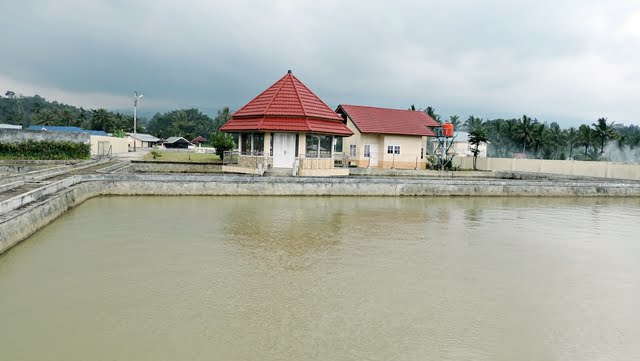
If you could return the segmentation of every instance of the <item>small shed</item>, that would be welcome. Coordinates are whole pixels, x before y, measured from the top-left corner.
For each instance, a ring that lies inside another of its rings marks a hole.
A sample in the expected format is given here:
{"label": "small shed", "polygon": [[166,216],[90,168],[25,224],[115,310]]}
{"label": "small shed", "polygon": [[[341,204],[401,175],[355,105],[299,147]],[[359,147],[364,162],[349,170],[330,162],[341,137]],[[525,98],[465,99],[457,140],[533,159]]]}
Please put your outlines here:
{"label": "small shed", "polygon": [[190,142],[192,143],[197,146],[198,146],[202,143],[207,143],[208,141],[207,139],[201,136],[199,136],[195,138]]}
{"label": "small shed", "polygon": [[189,141],[182,137],[169,137],[163,144],[165,148],[186,149],[190,146],[193,146],[193,143],[189,142]]}

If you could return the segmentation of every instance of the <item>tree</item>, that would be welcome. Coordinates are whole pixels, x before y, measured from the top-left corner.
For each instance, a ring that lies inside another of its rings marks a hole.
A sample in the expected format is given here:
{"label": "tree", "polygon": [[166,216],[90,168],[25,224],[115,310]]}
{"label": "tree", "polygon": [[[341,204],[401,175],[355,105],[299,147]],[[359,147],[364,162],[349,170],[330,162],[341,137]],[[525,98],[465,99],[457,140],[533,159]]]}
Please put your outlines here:
{"label": "tree", "polygon": [[474,146],[472,152],[474,157],[473,162],[473,169],[477,171],[477,157],[479,153],[479,144],[488,142],[488,137],[486,129],[483,127],[478,127],[469,133],[469,137],[468,140],[470,145]]}
{"label": "tree", "polygon": [[441,118],[440,115],[436,114],[434,108],[430,106],[426,106],[428,107],[423,111],[427,114],[437,122],[441,124],[442,124]]}
{"label": "tree", "polygon": [[573,149],[576,144],[577,144],[578,140],[578,134],[577,130],[573,127],[572,127],[567,130],[563,130],[564,136],[565,141],[566,139],[566,144],[569,148],[569,159],[573,160]]}
{"label": "tree", "polygon": [[593,146],[594,138],[594,131],[587,125],[583,124],[578,128],[577,137],[577,144],[584,147],[584,159],[588,159],[588,154],[589,148]]}
{"label": "tree", "polygon": [[484,126],[484,122],[482,118],[479,118],[472,115],[470,115],[463,125],[465,129],[467,132],[471,132],[477,129],[485,127]]}
{"label": "tree", "polygon": [[10,90],[8,90],[7,92],[6,90],[5,96],[11,99],[14,99],[15,97],[15,92],[14,92]]}
{"label": "tree", "polygon": [[229,107],[225,107],[222,109],[217,111],[217,115],[214,120],[213,125],[214,131],[218,131],[221,126],[225,124],[231,119],[231,115]]}
{"label": "tree", "polygon": [[217,131],[219,132],[213,132],[210,138],[212,146],[216,149],[216,154],[220,156],[221,160],[223,160],[225,151],[233,150],[236,145],[231,136],[225,133]]}
{"label": "tree", "polygon": [[607,124],[607,118],[599,118],[596,123],[592,124],[594,132],[593,135],[594,138],[600,141],[600,155],[604,154],[604,147],[607,141],[613,139],[617,138],[617,133],[614,127],[614,123]]}
{"label": "tree", "polygon": [[548,133],[547,128],[545,123],[533,123],[533,129],[531,141],[531,145],[534,153],[534,158],[538,158],[539,152],[542,148],[543,149],[549,145]]}
{"label": "tree", "polygon": [[451,115],[449,119],[449,123],[451,123],[454,127],[454,129],[459,129],[460,125],[460,120],[459,116],[455,115]]}
{"label": "tree", "polygon": [[514,134],[516,138],[522,141],[523,147],[523,153],[526,153],[526,145],[531,143],[533,139],[534,125],[534,121],[529,117],[523,114],[523,117],[518,120],[516,128],[514,129],[515,133]]}

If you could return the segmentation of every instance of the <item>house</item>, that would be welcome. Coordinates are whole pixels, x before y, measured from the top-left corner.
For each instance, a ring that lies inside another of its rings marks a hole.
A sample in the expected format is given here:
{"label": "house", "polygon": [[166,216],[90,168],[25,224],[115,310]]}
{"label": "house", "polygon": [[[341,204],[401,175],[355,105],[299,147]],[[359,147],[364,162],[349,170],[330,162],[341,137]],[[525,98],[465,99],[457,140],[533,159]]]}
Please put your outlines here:
{"label": "house", "polygon": [[195,138],[190,142],[197,146],[200,146],[200,144],[207,143],[208,141],[207,139],[201,136],[199,136]]}
{"label": "house", "polygon": [[426,169],[426,160],[427,138],[436,136],[431,127],[441,126],[425,112],[420,111],[404,110],[365,106],[347,105],[343,104],[338,106],[336,111],[342,118],[346,125],[354,134],[344,139],[343,150],[350,164],[359,167],[382,168],[417,169]]}
{"label": "house", "polygon": [[[473,157],[472,149],[476,147],[469,143],[469,133],[462,131],[458,131],[453,139],[450,147],[449,148],[448,154],[453,155],[459,157]],[[478,147],[479,152],[477,157],[487,157],[487,143],[480,143]],[[437,139],[430,140],[434,146],[434,150],[437,154],[439,151],[440,145]]]}
{"label": "house", "polygon": [[342,123],[342,119],[290,71],[288,73],[232,115],[232,119],[219,129],[224,132],[238,133],[238,148],[241,164],[242,158],[259,157],[267,160],[269,165],[274,168],[291,169],[298,175],[330,176],[335,175],[348,175],[348,169],[334,168],[334,144],[340,138],[349,136],[354,133]]}
{"label": "house", "polygon": [[[157,145],[160,141],[160,138],[158,138],[149,134],[137,133],[126,133],[126,138],[130,144],[129,148],[150,148]],[[135,147],[133,146],[135,141]]]}
{"label": "house", "polygon": [[30,126],[26,129],[33,130],[45,131],[56,132],[67,132],[82,133],[86,133],[90,135],[101,136],[110,136],[106,132],[97,130],[88,130],[73,126],[53,126],[35,125]]}
{"label": "house", "polygon": [[166,140],[165,140],[163,144],[165,148],[187,149],[191,146],[195,146],[190,142],[182,137],[171,137]]}

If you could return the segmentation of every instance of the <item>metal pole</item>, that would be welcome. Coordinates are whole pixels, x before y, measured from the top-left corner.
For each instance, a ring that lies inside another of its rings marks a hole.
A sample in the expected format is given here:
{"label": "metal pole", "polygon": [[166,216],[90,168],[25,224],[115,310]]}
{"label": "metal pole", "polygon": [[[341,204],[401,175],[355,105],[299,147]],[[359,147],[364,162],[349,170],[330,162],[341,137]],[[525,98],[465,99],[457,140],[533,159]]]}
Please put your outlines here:
{"label": "metal pole", "polygon": [[138,97],[138,91],[135,91],[134,94],[134,143],[134,152],[136,152],[137,131],[137,103],[139,99],[143,97],[143,95],[139,95]]}

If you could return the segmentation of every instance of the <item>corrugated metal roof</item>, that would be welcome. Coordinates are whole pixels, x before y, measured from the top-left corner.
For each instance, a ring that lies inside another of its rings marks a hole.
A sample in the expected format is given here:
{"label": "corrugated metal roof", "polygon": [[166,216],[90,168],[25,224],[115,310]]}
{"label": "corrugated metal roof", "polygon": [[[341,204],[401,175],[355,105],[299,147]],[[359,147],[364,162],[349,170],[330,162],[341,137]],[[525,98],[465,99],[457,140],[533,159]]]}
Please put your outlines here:
{"label": "corrugated metal roof", "polygon": [[182,137],[168,137],[170,138],[166,139],[165,143],[175,143],[177,141],[182,140],[187,143],[192,144],[188,140]]}
{"label": "corrugated metal roof", "polygon": [[366,106],[346,105],[338,105],[337,113],[346,113],[360,131],[362,133],[394,134],[403,135],[437,136],[430,127],[441,126],[427,114],[423,111],[401,110]]}
{"label": "corrugated metal roof", "polygon": [[[158,142],[160,139],[156,137],[149,134],[140,133],[136,133],[135,136],[136,139],[140,141],[147,142]],[[134,133],[125,133],[129,136],[134,137]]]}
{"label": "corrugated metal roof", "polygon": [[108,136],[110,135],[103,131],[93,130],[88,130],[73,126],[49,126],[37,125],[33,125],[26,129],[33,130],[38,130],[56,132],[66,132],[87,133],[91,135]]}
{"label": "corrugated metal roof", "polygon": [[306,86],[289,71],[285,76],[264,91],[242,108],[232,115],[232,119],[219,129],[226,132],[247,131],[289,131],[314,132],[328,134],[348,136],[353,134],[342,122],[342,118],[332,110]]}

